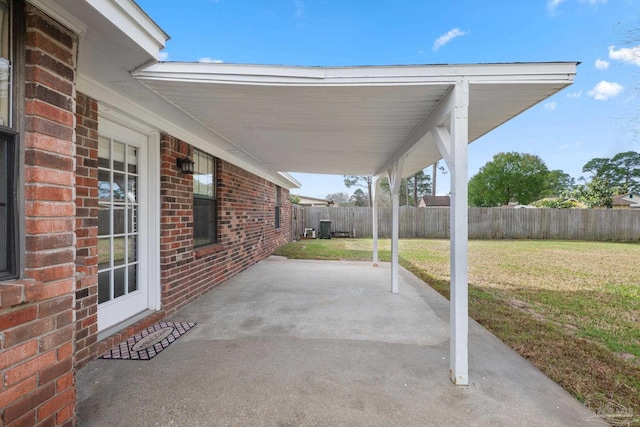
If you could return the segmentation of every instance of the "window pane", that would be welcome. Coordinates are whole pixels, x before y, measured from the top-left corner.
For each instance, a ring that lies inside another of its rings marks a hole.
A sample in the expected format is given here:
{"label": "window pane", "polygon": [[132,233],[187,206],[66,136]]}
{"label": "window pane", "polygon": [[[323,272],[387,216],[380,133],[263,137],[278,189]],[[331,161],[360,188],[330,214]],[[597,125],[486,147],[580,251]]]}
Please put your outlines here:
{"label": "window pane", "polygon": [[16,236],[17,232],[16,227],[16,208],[14,196],[15,184],[17,176],[14,165],[15,157],[14,137],[8,135],[0,134],[0,277],[5,277],[15,275],[17,265],[16,254],[18,253]]}
{"label": "window pane", "polygon": [[216,195],[215,190],[215,183],[216,185],[215,179],[216,175],[215,174],[215,158],[210,156],[209,155],[208,164],[208,174],[210,178],[209,179],[208,195],[211,197],[215,198]]}
{"label": "window pane", "polygon": [[[16,235],[18,233],[16,221],[17,215],[14,195],[18,172],[15,168],[16,152],[15,139],[13,135],[1,134],[0,139],[0,277],[4,278],[16,274],[17,267],[18,239]],[[12,68],[14,68],[12,53],[11,2],[7,0],[0,0],[0,125],[7,127],[14,127],[12,120],[13,99],[12,76]]]}
{"label": "window pane", "polygon": [[0,272],[7,271],[7,256],[10,244],[7,239],[8,219],[7,211],[8,205],[7,194],[9,193],[8,189],[9,175],[7,148],[7,141],[0,139]]}
{"label": "window pane", "polygon": [[130,265],[128,268],[128,293],[134,292],[138,289],[137,284],[137,264],[133,264],[135,265]]}
{"label": "window pane", "polygon": [[98,175],[98,195],[99,199],[106,200],[110,200],[111,194],[110,173],[107,171],[99,170]]}
{"label": "window pane", "polygon": [[6,211],[6,207],[0,204],[0,272],[5,272],[8,268],[7,261],[7,255],[9,250],[8,246],[7,235],[7,226],[8,224]]}
{"label": "window pane", "polygon": [[208,200],[197,198],[194,201],[194,245],[198,246],[209,243],[208,224]]}
{"label": "window pane", "polygon": [[200,153],[198,150],[194,150],[193,158],[194,162],[193,186],[193,190],[194,194],[200,194]]}
{"label": "window pane", "polygon": [[125,175],[117,173],[113,173],[113,188],[112,186],[113,193],[113,201],[125,201],[126,182]]}
{"label": "window pane", "polygon": [[193,175],[194,181],[194,194],[206,196],[207,194],[207,176],[204,174],[197,173]]}
{"label": "window pane", "polygon": [[10,118],[11,104],[11,67],[9,26],[10,15],[7,1],[0,1],[0,90],[0,125],[11,127],[12,125]]}
{"label": "window pane", "polygon": [[122,143],[114,141],[112,146],[113,162],[113,169],[115,170],[124,171],[125,161],[125,145]]}
{"label": "window pane", "polygon": [[194,150],[194,163],[195,161],[193,180],[194,194],[215,198],[216,193],[215,190],[215,158],[198,150]]}
{"label": "window pane", "polygon": [[126,268],[113,269],[114,279],[114,298],[120,297],[125,294],[125,277]]}
{"label": "window pane", "polygon": [[200,198],[194,198],[194,245],[199,246],[213,243],[217,240],[216,231],[215,200]]}
{"label": "window pane", "polygon": [[110,267],[111,253],[111,240],[108,238],[98,239],[98,269],[104,269]]}
{"label": "window pane", "polygon": [[0,57],[0,125],[7,126],[11,126],[10,119],[10,102],[11,84],[10,86],[11,69],[10,62],[6,59]]}
{"label": "window pane", "polygon": [[137,174],[138,170],[138,162],[137,149],[134,147],[129,146],[127,152],[127,172]]}
{"label": "window pane", "polygon": [[215,195],[216,197],[216,181],[215,174],[216,158],[199,150],[194,150],[193,154],[194,164],[193,186],[194,192],[194,205],[193,209],[194,221],[193,225],[194,229],[194,246],[200,246],[217,242],[217,213]]}
{"label": "window pane", "polygon": [[109,205],[103,204],[99,204],[98,219],[98,236],[106,236],[110,234],[110,212]]}
{"label": "window pane", "polygon": [[280,186],[276,186],[276,190],[275,209],[275,228],[278,229],[280,228],[280,217],[281,195],[281,188]]}
{"label": "window pane", "polygon": [[137,177],[133,176],[129,176],[128,180],[127,193],[128,191],[127,196],[128,202],[132,203],[136,203],[137,199]]}
{"label": "window pane", "polygon": [[125,211],[124,207],[113,207],[113,234],[123,234],[125,231]]}
{"label": "window pane", "polygon": [[130,233],[134,233],[138,231],[137,214],[137,206],[130,206],[127,211],[128,221],[128,230],[126,230]]}
{"label": "window pane", "polygon": [[113,252],[114,266],[118,266],[124,264],[125,260],[125,237],[113,237]]}
{"label": "window pane", "polygon": [[107,271],[99,273],[98,278],[98,303],[108,302],[111,299],[110,294],[110,277],[111,271]]}
{"label": "window pane", "polygon": [[128,262],[134,262],[137,258],[137,237],[135,236],[130,236],[128,239],[128,245],[127,249],[128,255]]}
{"label": "window pane", "polygon": [[104,137],[99,137],[99,148],[98,152],[99,162],[99,167],[110,168],[110,140]]}

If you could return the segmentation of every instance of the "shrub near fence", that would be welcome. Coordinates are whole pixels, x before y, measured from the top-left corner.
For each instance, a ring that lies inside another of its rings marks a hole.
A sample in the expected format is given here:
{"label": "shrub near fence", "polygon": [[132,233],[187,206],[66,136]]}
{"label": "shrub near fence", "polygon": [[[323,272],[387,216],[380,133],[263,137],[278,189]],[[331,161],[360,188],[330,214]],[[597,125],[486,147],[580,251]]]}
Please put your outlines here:
{"label": "shrub near fence", "polygon": [[[604,241],[640,241],[640,210],[594,209],[520,209],[498,208],[469,208],[469,239],[542,239]],[[319,229],[320,220],[331,220],[331,231],[348,232],[353,237],[372,237],[372,209],[364,207],[303,207],[294,205],[292,235],[296,240],[302,236],[305,228]],[[402,207],[400,211],[400,238],[449,238],[449,208],[424,208]],[[388,239],[391,235],[392,208],[378,208],[379,237]]]}

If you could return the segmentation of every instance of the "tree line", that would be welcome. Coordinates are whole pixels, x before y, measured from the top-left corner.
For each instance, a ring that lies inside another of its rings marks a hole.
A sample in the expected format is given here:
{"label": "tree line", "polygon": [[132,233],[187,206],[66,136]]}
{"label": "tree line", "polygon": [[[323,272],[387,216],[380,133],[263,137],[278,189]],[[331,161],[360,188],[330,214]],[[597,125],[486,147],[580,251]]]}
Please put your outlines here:
{"label": "tree line", "polygon": [[576,180],[561,170],[549,170],[543,160],[536,155],[511,152],[497,154],[487,163],[469,180],[469,206],[489,207],[506,205],[512,203],[542,207],[568,208],[573,207],[612,207],[613,196],[640,191],[640,152],[628,151],[617,154],[611,158],[594,158],[584,165],[582,171],[586,175]]}
{"label": "tree line", "polygon": [[[539,156],[525,153],[511,152],[498,153],[480,169],[478,173],[471,177],[468,184],[469,205],[473,207],[497,207],[512,203],[542,207],[564,208],[587,207],[611,207],[615,195],[640,192],[640,152],[626,151],[617,154],[611,158],[593,158],[583,166],[582,171],[585,175],[575,179],[561,170],[550,170]],[[401,181],[400,198],[400,206],[417,206],[422,198],[427,195],[435,195],[435,183],[432,178],[437,168],[446,174],[445,168],[436,164],[430,176],[425,169]],[[327,194],[325,198],[341,206],[357,206],[364,207],[372,205],[373,178],[369,176],[344,175],[344,183],[347,188],[356,187],[355,191],[350,195],[345,192]],[[391,206],[391,195],[388,178],[381,178],[379,199],[380,206]]]}
{"label": "tree line", "polygon": [[[344,175],[344,183],[347,188],[356,187],[355,191],[350,195],[345,192],[327,194],[325,198],[340,206],[372,207],[373,177],[369,176]],[[417,206],[420,200],[424,195],[431,194],[432,190],[432,177],[423,170],[410,177],[402,179],[399,197],[400,199],[400,205]],[[388,179],[383,177],[380,181],[380,194],[378,194],[378,200],[379,206],[390,206],[391,202],[391,193]]]}

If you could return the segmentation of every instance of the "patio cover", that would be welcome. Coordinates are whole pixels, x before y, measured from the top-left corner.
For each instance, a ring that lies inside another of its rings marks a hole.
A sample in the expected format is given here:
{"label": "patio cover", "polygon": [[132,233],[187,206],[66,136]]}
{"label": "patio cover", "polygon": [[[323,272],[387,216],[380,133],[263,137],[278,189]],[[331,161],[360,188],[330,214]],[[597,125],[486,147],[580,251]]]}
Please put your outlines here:
{"label": "patio cover", "polygon": [[[493,129],[572,83],[578,65],[574,62],[539,63],[393,66],[381,67],[299,67],[197,63],[159,63],[134,73],[134,77],[224,139],[231,147],[226,154],[260,163],[265,169],[280,172],[299,172],[374,176],[377,191],[380,176],[388,176],[392,193],[393,212],[391,290],[398,293],[398,216],[400,178],[410,176],[443,158],[451,173],[451,242],[450,377],[455,384],[468,385],[468,300],[467,251],[468,242],[467,193],[468,170],[467,145]],[[377,265],[377,209],[374,208],[374,265]]]}
{"label": "patio cover", "polygon": [[292,189],[300,184],[286,172],[364,175],[390,177],[394,212],[392,244],[392,291],[397,292],[398,191],[401,177],[407,177],[443,158],[451,172],[451,378],[457,384],[467,384],[467,145],[498,126],[571,84],[576,72],[576,62],[360,67],[304,67],[194,63],[155,63],[169,36],[132,0],[28,0],[80,36],[77,89],[99,101],[104,111],[112,107],[281,186]]}
{"label": "patio cover", "polygon": [[410,176],[442,158],[430,128],[440,124],[453,106],[452,90],[458,80],[469,82],[468,106],[469,112],[468,141],[473,141],[532,106],[554,94],[572,82],[577,63],[538,63],[364,67],[306,67],[166,62],[156,64],[134,74],[137,79],[211,129],[234,146],[228,150],[237,156],[253,158],[272,171],[379,176],[383,174],[399,159],[406,156],[402,177]]}

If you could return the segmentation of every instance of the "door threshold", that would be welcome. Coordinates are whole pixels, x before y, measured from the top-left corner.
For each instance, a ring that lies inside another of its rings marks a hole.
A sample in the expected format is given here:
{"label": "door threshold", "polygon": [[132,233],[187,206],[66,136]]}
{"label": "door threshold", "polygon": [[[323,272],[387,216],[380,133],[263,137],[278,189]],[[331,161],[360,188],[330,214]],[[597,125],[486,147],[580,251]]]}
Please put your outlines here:
{"label": "door threshold", "polygon": [[133,324],[134,324],[156,312],[156,310],[147,309],[125,320],[102,331],[98,331],[97,342],[101,341]]}

